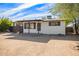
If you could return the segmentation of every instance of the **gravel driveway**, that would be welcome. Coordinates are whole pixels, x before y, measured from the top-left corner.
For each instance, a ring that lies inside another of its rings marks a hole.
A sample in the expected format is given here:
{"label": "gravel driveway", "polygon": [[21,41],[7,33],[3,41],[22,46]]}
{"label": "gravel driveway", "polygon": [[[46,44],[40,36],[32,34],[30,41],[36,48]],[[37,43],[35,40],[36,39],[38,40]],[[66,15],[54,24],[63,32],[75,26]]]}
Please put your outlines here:
{"label": "gravel driveway", "polygon": [[79,57],[79,50],[76,50],[75,46],[79,43],[79,36],[69,35],[64,36],[60,35],[35,35],[31,34],[27,35],[29,34],[21,35],[14,33],[3,33],[1,34],[0,35],[0,55],[10,55],[8,56],[13,55],[20,55],[18,56],[25,55],[30,55],[35,56],[33,55],[38,56],[42,55],[45,56],[70,56],[74,55],[74,56],[78,55]]}

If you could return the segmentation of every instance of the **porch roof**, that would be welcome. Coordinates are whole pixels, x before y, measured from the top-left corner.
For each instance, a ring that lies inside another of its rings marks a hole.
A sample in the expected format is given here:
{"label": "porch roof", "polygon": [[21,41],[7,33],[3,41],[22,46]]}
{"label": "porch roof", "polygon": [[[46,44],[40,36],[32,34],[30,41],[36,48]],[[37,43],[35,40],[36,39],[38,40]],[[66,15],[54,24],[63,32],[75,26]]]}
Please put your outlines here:
{"label": "porch roof", "polygon": [[33,20],[19,20],[15,22],[25,22],[36,21],[41,21],[45,22],[54,21],[65,21],[65,20],[53,19],[48,19],[44,20],[40,19],[37,19]]}

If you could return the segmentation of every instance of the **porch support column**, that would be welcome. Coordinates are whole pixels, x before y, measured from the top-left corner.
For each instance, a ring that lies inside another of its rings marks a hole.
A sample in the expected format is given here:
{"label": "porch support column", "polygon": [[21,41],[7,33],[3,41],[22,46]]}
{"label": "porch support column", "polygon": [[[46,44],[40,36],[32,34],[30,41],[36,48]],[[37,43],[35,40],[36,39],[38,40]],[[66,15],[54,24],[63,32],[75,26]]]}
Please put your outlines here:
{"label": "porch support column", "polygon": [[30,22],[28,22],[28,34],[30,34]]}

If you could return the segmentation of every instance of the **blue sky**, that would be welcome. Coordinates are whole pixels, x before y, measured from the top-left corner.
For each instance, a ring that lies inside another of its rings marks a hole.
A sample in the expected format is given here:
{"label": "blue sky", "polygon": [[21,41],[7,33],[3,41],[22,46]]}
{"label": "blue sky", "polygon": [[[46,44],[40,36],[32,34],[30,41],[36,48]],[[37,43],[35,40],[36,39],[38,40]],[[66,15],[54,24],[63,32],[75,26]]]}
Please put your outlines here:
{"label": "blue sky", "polygon": [[14,21],[18,20],[27,19],[39,18],[46,15],[50,15],[50,13],[48,11],[50,8],[54,6],[54,4],[50,3],[43,3],[39,4],[35,3],[0,3],[0,17],[4,17],[2,16],[7,17]]}

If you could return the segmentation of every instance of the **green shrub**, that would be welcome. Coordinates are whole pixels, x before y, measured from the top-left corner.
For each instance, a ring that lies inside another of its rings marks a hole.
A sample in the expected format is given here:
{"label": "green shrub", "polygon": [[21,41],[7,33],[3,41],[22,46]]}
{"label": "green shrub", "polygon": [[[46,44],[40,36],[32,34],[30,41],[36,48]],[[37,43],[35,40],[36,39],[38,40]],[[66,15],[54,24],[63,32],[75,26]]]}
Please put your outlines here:
{"label": "green shrub", "polygon": [[13,25],[12,21],[9,20],[9,18],[1,18],[0,21],[0,30],[1,32],[5,32],[7,29]]}

